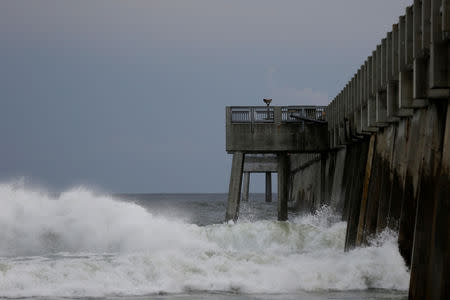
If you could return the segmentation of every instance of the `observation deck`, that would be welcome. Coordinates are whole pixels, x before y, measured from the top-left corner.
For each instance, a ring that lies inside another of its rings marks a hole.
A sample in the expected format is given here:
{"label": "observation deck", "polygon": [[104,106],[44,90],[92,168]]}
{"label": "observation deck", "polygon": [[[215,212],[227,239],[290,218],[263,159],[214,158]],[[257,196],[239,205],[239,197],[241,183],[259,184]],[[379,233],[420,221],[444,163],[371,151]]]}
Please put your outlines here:
{"label": "observation deck", "polygon": [[[270,202],[272,197],[271,180],[271,173],[277,172],[278,186],[278,220],[283,221],[287,219],[288,205],[288,184],[290,176],[290,171],[288,153],[319,153],[329,150],[328,128],[324,106],[267,106],[244,106],[226,107],[226,152],[233,154],[233,159],[230,180],[227,209],[225,220],[237,220],[239,213],[239,208],[241,196],[242,179],[244,174],[244,191],[243,200],[248,201],[250,173],[262,172],[266,173],[266,201]],[[271,99],[264,99],[266,103],[270,104]]]}
{"label": "observation deck", "polygon": [[325,107],[321,106],[234,106],[232,107],[226,107],[226,151],[229,153],[239,152],[250,153],[277,153],[281,152],[298,153],[315,153],[325,151],[329,149],[329,143],[328,132],[325,113]]}

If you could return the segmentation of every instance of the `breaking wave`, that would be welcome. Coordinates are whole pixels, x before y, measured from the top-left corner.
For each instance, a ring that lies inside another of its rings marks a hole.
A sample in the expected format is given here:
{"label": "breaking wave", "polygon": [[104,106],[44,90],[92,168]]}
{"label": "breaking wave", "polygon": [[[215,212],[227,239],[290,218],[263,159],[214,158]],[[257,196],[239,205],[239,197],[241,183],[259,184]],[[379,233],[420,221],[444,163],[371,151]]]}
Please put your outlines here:
{"label": "breaking wave", "polygon": [[42,296],[73,297],[119,295],[141,295],[157,293],[178,293],[195,290],[204,291],[229,291],[245,293],[294,293],[298,291],[341,290],[358,290],[372,288],[404,290],[408,289],[409,273],[399,253],[394,232],[385,232],[370,246],[353,250],[347,253],[343,251],[346,227],[346,223],[340,221],[329,208],[324,208],[314,215],[302,216],[288,222],[265,221],[245,222],[199,226],[155,215],[140,206],[105,195],[99,195],[85,188],[76,188],[55,196],[17,184],[0,184],[0,297],[19,297]]}

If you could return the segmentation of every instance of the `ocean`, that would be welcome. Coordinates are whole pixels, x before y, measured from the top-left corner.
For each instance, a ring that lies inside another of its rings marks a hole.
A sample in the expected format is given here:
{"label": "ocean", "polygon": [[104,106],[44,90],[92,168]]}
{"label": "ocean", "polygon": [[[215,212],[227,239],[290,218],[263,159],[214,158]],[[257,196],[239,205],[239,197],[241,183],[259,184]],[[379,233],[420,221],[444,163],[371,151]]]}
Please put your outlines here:
{"label": "ocean", "polygon": [[227,194],[173,194],[111,195],[96,192],[84,187],[77,187],[57,195],[17,183],[0,183],[0,298],[45,299],[209,299],[406,299],[410,273],[398,251],[395,232],[386,231],[373,238],[369,246],[344,252],[346,225],[329,207],[324,207],[314,214],[298,215],[290,211],[289,222],[276,222],[276,202],[265,203],[263,194],[252,194],[248,203],[241,203],[240,221],[224,223]]}

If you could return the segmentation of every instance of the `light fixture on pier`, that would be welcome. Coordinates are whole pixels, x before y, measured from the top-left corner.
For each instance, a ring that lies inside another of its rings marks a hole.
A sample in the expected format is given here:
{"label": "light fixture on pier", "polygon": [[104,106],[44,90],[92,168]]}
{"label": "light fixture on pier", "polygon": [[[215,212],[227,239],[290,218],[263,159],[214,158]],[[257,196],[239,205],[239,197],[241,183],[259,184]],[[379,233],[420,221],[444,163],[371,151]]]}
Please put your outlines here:
{"label": "light fixture on pier", "polygon": [[264,98],[263,100],[265,104],[266,102],[267,108],[267,114],[265,119],[268,120],[269,120],[273,119],[273,115],[270,114],[270,111],[269,106],[272,101],[272,99],[270,98]]}
{"label": "light fixture on pier", "polygon": [[266,98],[263,99],[263,100],[267,105],[268,107],[272,101],[272,99]]}

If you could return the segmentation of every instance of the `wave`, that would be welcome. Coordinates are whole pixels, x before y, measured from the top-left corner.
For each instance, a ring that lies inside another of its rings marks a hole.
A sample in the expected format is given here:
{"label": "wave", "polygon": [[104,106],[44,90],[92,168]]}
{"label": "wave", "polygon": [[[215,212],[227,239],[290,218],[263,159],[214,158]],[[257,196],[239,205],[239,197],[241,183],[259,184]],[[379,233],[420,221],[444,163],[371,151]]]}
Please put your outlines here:
{"label": "wave", "polygon": [[178,293],[195,290],[206,291],[229,291],[247,293],[294,293],[298,291],[341,290],[360,290],[372,288],[407,290],[409,280],[409,273],[398,251],[395,233],[386,231],[369,246],[347,252],[343,251],[346,227],[346,223],[340,221],[329,208],[324,208],[314,215],[301,216],[288,222],[264,221],[231,223],[200,226],[154,215],[143,207],[106,195],[100,195],[82,187],[73,189],[56,196],[20,185],[4,183],[0,187],[0,297],[19,297],[42,296],[72,297],[118,295],[140,295],[158,293]]}

